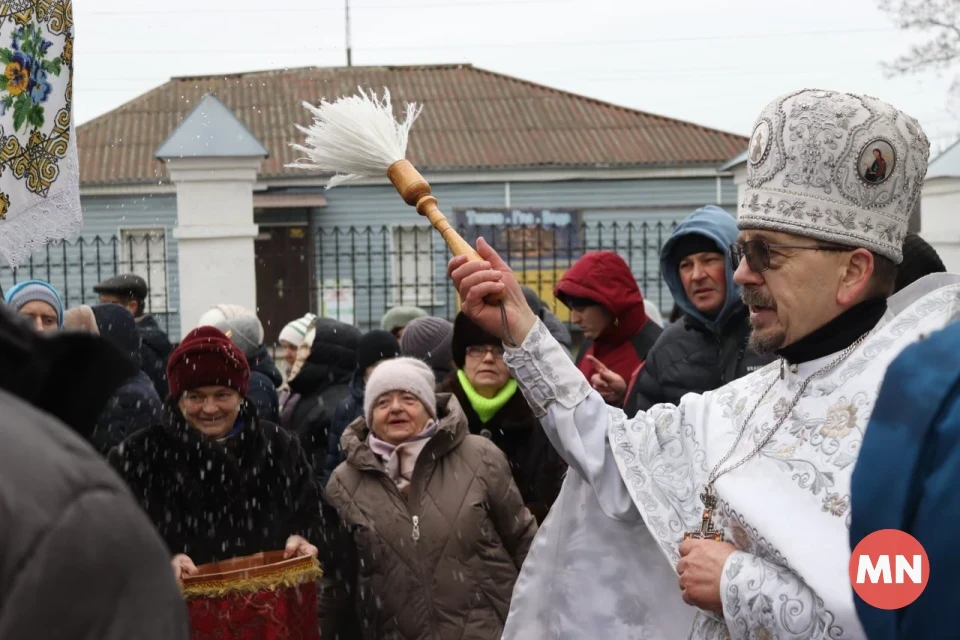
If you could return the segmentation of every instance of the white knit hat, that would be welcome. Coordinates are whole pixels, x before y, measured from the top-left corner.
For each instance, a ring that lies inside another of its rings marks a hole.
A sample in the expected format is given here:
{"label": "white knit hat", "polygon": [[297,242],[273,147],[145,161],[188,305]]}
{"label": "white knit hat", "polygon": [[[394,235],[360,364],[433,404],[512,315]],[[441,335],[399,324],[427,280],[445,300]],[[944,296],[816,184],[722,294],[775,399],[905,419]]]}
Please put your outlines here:
{"label": "white knit hat", "polygon": [[364,395],[364,412],[368,428],[372,428],[372,413],[375,402],[381,395],[393,391],[402,391],[411,393],[421,401],[433,419],[437,418],[435,386],[435,379],[432,371],[423,361],[413,358],[401,357],[382,361],[373,371],[365,386]]}
{"label": "white knit hat", "polygon": [[315,314],[307,313],[306,315],[287,324],[279,334],[279,340],[287,342],[293,345],[294,347],[298,347],[302,344],[307,333],[311,322],[316,318]]}
{"label": "white knit hat", "polygon": [[747,186],[738,217],[739,229],[767,229],[806,236],[843,245],[866,248],[899,264],[908,221],[921,190],[928,163],[929,143],[918,122],[895,107],[867,96],[816,90],[804,90],[779,97],[765,108],[756,122],[748,148]]}

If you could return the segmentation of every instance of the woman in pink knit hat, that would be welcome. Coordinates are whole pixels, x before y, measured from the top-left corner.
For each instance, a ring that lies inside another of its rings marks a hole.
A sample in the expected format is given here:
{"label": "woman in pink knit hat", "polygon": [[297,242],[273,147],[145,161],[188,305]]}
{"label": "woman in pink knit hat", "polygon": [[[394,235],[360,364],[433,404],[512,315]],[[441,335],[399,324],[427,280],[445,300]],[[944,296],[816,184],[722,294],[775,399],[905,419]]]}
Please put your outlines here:
{"label": "woman in pink knit hat", "polygon": [[340,441],[348,459],[335,470],[327,487],[327,496],[349,532],[353,565],[344,568],[352,584],[344,585],[353,598],[365,638],[500,638],[515,582],[538,526],[524,504],[504,454],[487,438],[469,434],[466,418],[455,396],[434,393],[434,373],[425,363],[409,357],[381,361],[366,383],[364,415],[349,426]]}

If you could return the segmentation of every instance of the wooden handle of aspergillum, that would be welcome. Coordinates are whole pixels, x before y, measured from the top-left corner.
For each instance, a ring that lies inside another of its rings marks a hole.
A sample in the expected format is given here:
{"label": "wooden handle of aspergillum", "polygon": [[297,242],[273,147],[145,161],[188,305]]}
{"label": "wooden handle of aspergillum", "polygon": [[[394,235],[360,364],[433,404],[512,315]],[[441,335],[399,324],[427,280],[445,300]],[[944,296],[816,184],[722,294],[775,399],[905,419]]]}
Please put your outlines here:
{"label": "wooden handle of aspergillum", "polygon": [[[483,258],[458,234],[438,207],[436,198],[431,195],[431,187],[409,160],[401,160],[392,164],[387,171],[388,177],[406,203],[416,208],[418,213],[426,217],[441,235],[455,256],[467,256],[469,261],[479,261]],[[498,303],[503,296],[497,295],[486,298],[487,303]]]}

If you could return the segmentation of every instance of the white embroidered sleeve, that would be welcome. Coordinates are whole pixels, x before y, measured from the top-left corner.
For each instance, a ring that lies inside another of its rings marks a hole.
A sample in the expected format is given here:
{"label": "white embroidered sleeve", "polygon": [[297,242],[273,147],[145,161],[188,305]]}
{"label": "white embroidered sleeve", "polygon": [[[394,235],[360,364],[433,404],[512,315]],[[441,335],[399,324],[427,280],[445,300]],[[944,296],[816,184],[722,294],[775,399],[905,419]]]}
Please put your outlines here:
{"label": "white embroidered sleeve", "polygon": [[605,514],[609,517],[625,521],[635,521],[640,518],[620,475],[607,439],[607,429],[610,422],[610,408],[593,388],[539,319],[521,345],[514,349],[507,349],[504,358],[529,405],[540,420],[549,439],[573,472],[579,473],[592,487]]}
{"label": "white embroidered sleeve", "polygon": [[724,617],[732,640],[748,640],[758,637],[778,638],[784,640],[837,637],[833,617],[826,609],[821,598],[792,570],[747,552],[735,551],[727,560],[723,569],[720,588]]}

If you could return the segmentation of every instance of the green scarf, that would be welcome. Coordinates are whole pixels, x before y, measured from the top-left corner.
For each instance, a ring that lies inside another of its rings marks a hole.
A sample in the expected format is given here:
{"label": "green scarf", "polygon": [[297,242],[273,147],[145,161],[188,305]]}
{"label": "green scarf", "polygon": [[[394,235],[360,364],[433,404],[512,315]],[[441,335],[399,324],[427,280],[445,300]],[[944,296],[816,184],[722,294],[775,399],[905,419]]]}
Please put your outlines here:
{"label": "green scarf", "polygon": [[518,388],[517,382],[512,377],[507,383],[493,398],[485,398],[476,391],[463,370],[457,369],[458,379],[470,404],[479,417],[481,422],[485,424],[491,420],[499,410],[503,408],[516,392]]}

